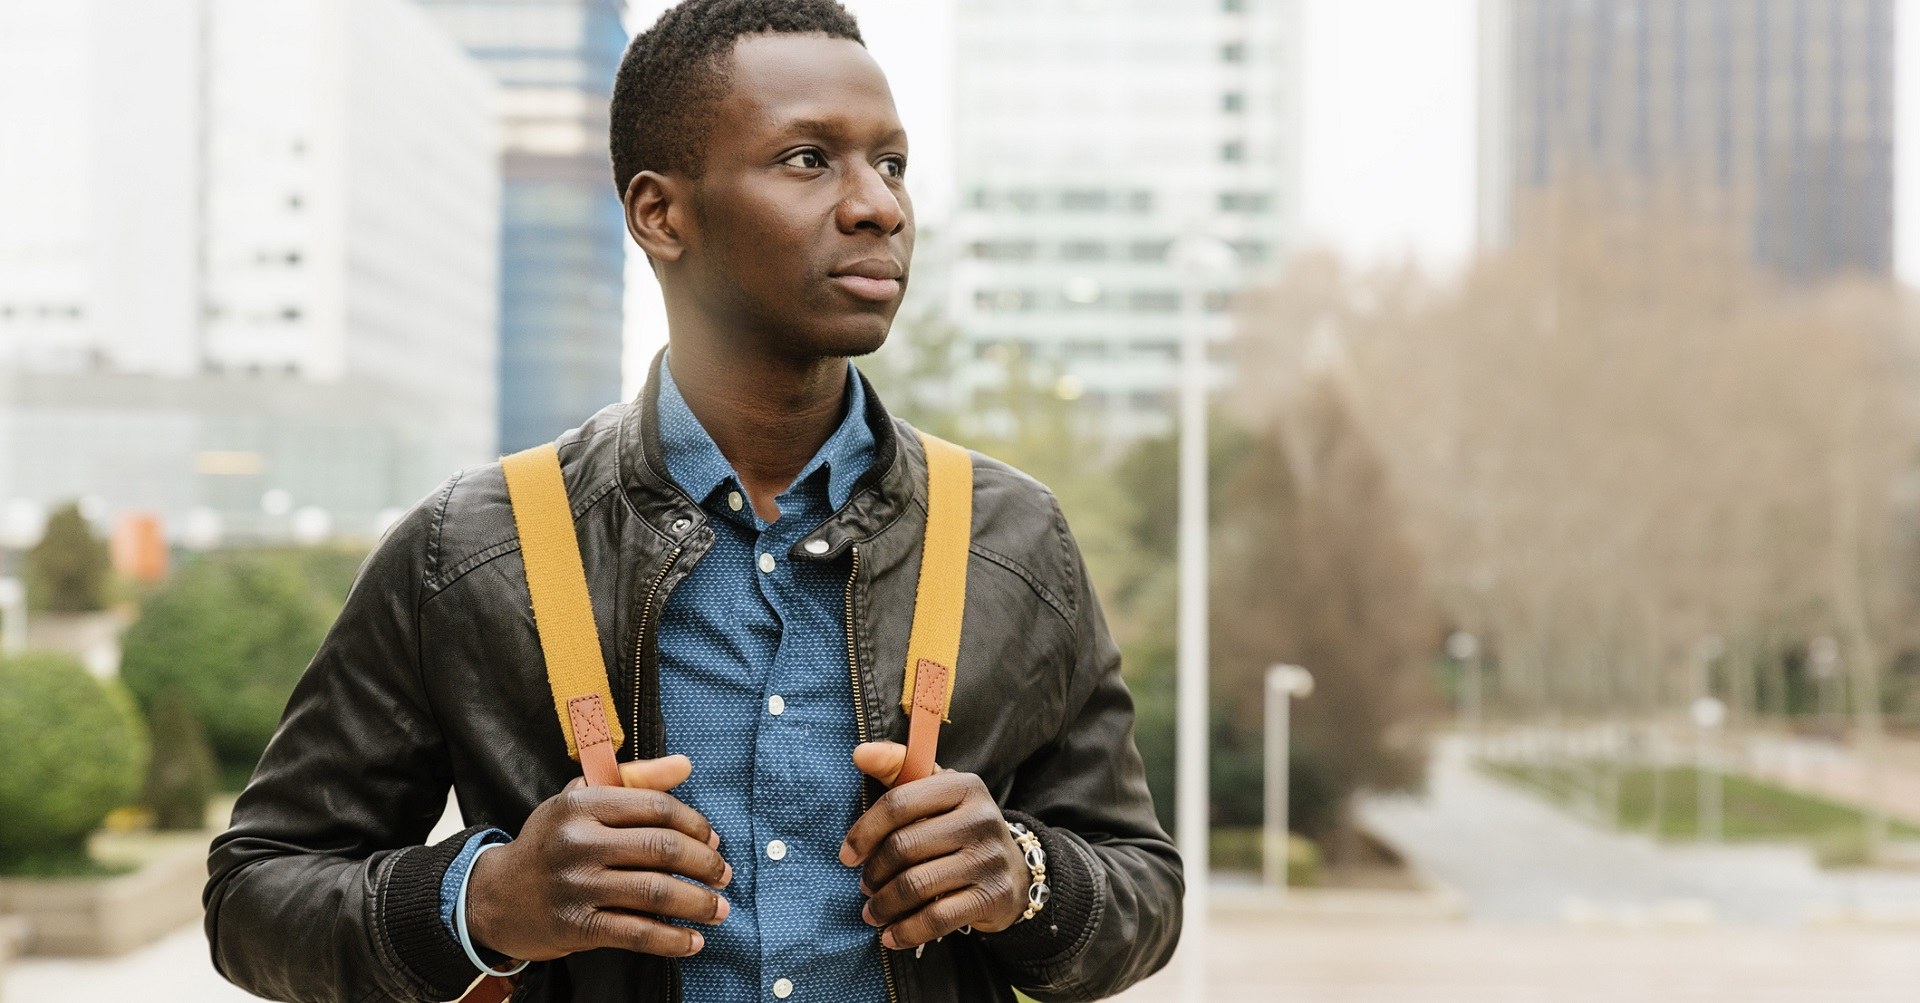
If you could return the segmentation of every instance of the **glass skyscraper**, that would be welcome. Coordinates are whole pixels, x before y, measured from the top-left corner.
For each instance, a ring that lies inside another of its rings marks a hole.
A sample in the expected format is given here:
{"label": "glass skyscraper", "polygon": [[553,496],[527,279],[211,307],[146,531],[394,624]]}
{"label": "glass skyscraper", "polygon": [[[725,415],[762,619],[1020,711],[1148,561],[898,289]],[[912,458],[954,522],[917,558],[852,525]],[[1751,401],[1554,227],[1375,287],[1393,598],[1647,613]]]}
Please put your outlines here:
{"label": "glass skyscraper", "polygon": [[1754,259],[1796,279],[1815,279],[1847,270],[1888,275],[1892,261],[1894,0],[1482,0],[1481,235],[1496,244],[1511,236],[1518,197],[1577,173],[1606,180],[1658,179],[1684,183],[1689,190],[1725,193],[1745,227]]}
{"label": "glass skyscraper", "polygon": [[500,87],[499,114],[503,150],[499,370],[499,451],[507,453],[549,440],[620,397],[625,233],[621,207],[613,187],[607,139],[610,90],[628,36],[622,22],[624,0],[418,0],[494,75]]}

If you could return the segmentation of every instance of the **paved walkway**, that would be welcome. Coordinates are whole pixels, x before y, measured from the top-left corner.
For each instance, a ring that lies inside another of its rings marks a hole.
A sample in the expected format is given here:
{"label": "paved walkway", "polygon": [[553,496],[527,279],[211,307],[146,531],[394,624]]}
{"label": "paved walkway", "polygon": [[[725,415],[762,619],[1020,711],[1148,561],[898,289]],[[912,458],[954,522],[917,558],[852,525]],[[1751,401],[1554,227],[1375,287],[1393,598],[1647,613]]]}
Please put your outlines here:
{"label": "paved walkway", "polygon": [[[1361,807],[1365,822],[1425,870],[1463,895],[1470,918],[1484,921],[1544,924],[1578,921],[1621,924],[1710,921],[1786,926],[1842,919],[1905,920],[1920,923],[1920,874],[1879,871],[1822,871],[1804,849],[1792,846],[1709,846],[1657,843],[1644,836],[1608,832],[1470,767],[1459,743],[1444,743],[1434,758],[1427,797],[1371,800]],[[1913,934],[1920,946],[1920,925]]]}
{"label": "paved walkway", "polygon": [[[1920,937],[1893,931],[1831,931],[1800,933],[1755,928],[1733,929],[1608,931],[1464,924],[1382,925],[1359,923],[1311,928],[1279,921],[1214,920],[1207,1003],[1683,1003],[1886,1003],[1915,999],[1920,986]],[[1179,972],[1171,968],[1117,998],[1125,1003],[1181,1003]]]}

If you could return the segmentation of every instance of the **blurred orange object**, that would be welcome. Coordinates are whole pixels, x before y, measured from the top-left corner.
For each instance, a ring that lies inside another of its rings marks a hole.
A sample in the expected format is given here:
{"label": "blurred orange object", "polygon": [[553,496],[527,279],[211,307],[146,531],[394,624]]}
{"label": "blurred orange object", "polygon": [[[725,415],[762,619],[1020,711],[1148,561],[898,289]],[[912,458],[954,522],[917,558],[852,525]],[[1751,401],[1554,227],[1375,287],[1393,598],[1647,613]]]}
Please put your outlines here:
{"label": "blurred orange object", "polygon": [[155,583],[165,578],[168,564],[168,550],[160,517],[147,513],[125,513],[116,519],[111,538],[111,558],[116,571],[142,583]]}

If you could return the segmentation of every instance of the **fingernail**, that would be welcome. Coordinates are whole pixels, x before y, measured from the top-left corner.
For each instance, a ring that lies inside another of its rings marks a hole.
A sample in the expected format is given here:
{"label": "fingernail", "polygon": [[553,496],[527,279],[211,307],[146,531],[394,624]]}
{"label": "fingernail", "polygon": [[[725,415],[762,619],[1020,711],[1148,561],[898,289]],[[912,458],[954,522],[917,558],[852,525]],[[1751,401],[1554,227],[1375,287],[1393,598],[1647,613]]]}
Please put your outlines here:
{"label": "fingernail", "polygon": [[838,855],[838,857],[842,864],[849,867],[855,866],[858,861],[850,845],[843,843]]}
{"label": "fingernail", "polygon": [[712,922],[717,923],[725,920],[730,913],[730,903],[725,897],[718,897],[718,906]]}
{"label": "fingernail", "polygon": [[725,887],[729,885],[733,876],[733,870],[730,864],[723,864],[724,869],[718,887]]}
{"label": "fingernail", "polygon": [[704,938],[699,932],[694,932],[692,935],[693,953],[698,953],[704,946]]}
{"label": "fingernail", "polygon": [[708,845],[712,848],[717,850],[720,844],[720,835],[717,830],[710,830]]}
{"label": "fingernail", "polygon": [[874,918],[871,912],[870,902],[869,904],[863,905],[861,913],[862,918],[868,925],[877,927],[881,925]]}
{"label": "fingernail", "polygon": [[880,940],[883,946],[891,950],[898,950],[897,943],[891,930],[887,930],[881,934]]}
{"label": "fingernail", "polygon": [[858,886],[861,892],[869,897],[873,895],[874,891],[862,876],[859,881]]}

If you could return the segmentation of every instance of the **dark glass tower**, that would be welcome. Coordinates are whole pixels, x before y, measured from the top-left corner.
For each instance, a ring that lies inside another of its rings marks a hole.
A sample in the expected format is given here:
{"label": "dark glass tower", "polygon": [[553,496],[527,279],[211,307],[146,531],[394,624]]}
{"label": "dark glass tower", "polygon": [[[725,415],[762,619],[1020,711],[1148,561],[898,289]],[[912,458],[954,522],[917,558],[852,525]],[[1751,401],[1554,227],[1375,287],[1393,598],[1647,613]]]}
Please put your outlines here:
{"label": "dark glass tower", "polygon": [[1694,189],[1725,191],[1744,218],[1754,259],[1801,280],[1847,271],[1887,275],[1892,265],[1893,0],[1489,0],[1482,7],[1482,237],[1498,242],[1512,230],[1515,196],[1577,172],[1609,178],[1655,177],[1684,180]]}
{"label": "dark glass tower", "polygon": [[549,440],[620,397],[625,236],[621,207],[613,188],[607,139],[611,85],[628,36],[622,23],[624,0],[417,0],[496,78],[503,153],[498,448],[504,454]]}

